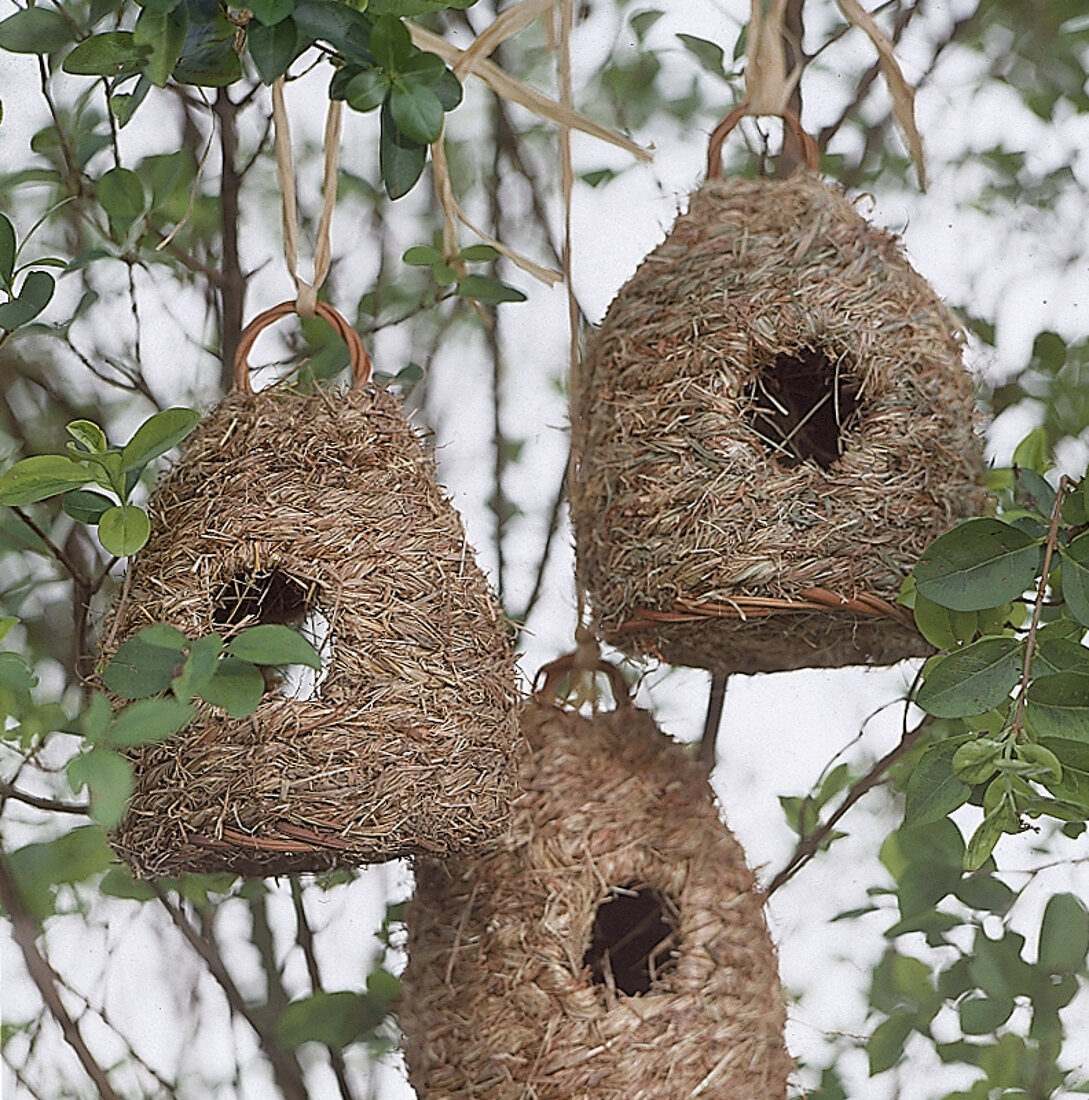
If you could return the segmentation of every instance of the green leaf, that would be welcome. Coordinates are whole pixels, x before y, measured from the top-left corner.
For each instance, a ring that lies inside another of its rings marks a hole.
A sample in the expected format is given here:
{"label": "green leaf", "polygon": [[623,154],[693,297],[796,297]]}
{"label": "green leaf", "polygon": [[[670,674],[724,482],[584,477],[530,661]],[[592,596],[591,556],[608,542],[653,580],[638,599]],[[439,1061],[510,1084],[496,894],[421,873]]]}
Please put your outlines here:
{"label": "green leaf", "polygon": [[113,232],[118,236],[122,236],[134,222],[144,214],[147,208],[147,197],[139,176],[131,170],[117,167],[109,170],[99,179],[96,192],[98,200],[108,215]]}
{"label": "green leaf", "polygon": [[1036,678],[1029,687],[1026,714],[1033,729],[1040,737],[1065,738],[1076,741],[1089,742],[1089,675],[1065,672]]}
{"label": "green leaf", "polygon": [[467,263],[480,262],[491,262],[497,260],[500,254],[493,246],[486,244],[469,245],[459,252],[459,258]]}
{"label": "green leaf", "polygon": [[1058,547],[1063,565],[1062,574],[1062,595],[1071,614],[1084,626],[1089,626],[1089,531],[1077,536],[1067,547]]}
{"label": "green leaf", "polygon": [[978,871],[988,859],[1004,830],[1004,811],[1002,807],[986,815],[969,840],[963,860],[963,870],[971,872]]}
{"label": "green leaf", "polygon": [[45,308],[52,298],[55,288],[55,281],[52,275],[43,271],[31,271],[26,275],[19,293],[16,297],[0,306],[0,329],[12,331],[36,318]]}
{"label": "green leaf", "polygon": [[1016,755],[1018,760],[1037,770],[1035,774],[1028,773],[1030,777],[1035,778],[1039,781],[1046,784],[1062,782],[1063,774],[1062,764],[1056,755],[1043,745],[1029,742],[1019,742],[1016,746]]}
{"label": "green leaf", "polygon": [[100,518],[98,526],[99,539],[103,547],[110,553],[118,557],[130,556],[138,552],[146,543],[150,535],[150,520],[146,511],[139,507],[125,504],[115,506],[105,512]]}
{"label": "green leaf", "polygon": [[1023,657],[1023,643],[1012,637],[988,637],[957,650],[930,665],[925,679],[916,696],[917,705],[936,717],[952,718],[982,714],[994,708],[1007,698],[1019,679]]}
{"label": "green leaf", "polygon": [[499,304],[505,302],[520,302],[528,300],[523,292],[496,279],[477,274],[468,274],[459,281],[457,292],[459,296],[486,304]]}
{"label": "green leaf", "polygon": [[466,9],[474,5],[478,0],[370,0],[369,4],[362,5],[375,15],[391,14],[400,17],[408,17],[451,9]]}
{"label": "green leaf", "polygon": [[65,58],[61,66],[63,71],[75,75],[117,77],[138,73],[146,64],[151,53],[150,46],[137,44],[132,31],[109,31],[92,36],[79,43]]}
{"label": "green leaf", "polygon": [[902,1057],[904,1045],[914,1026],[913,1016],[906,1014],[896,1014],[891,1016],[878,1026],[867,1042],[866,1047],[869,1063],[869,1072],[871,1077],[892,1068]]}
{"label": "green leaf", "polygon": [[92,526],[96,525],[106,511],[115,506],[116,502],[100,493],[90,490],[80,490],[66,492],[62,499],[62,508],[64,512],[79,522]]}
{"label": "green leaf", "polygon": [[209,703],[222,708],[232,717],[238,718],[248,716],[256,709],[265,691],[265,680],[259,668],[248,662],[229,656],[220,661],[215,675],[200,692],[201,697]]}
{"label": "green leaf", "polygon": [[278,24],[291,15],[295,8],[295,0],[247,0],[248,7],[261,25],[270,26]]}
{"label": "green leaf", "polygon": [[240,79],[242,75],[241,61],[234,47],[238,28],[225,17],[226,6],[220,6],[207,0],[181,0],[189,16],[189,24],[181,56],[173,72],[174,80],[180,83],[214,87],[226,86]]}
{"label": "green leaf", "polygon": [[1017,598],[1035,583],[1040,557],[1040,550],[1035,540],[1007,524],[993,518],[973,518],[964,522],[934,541],[923,554],[914,572],[918,592],[934,602],[957,611],[971,611],[989,609]]}
{"label": "green leaf", "polygon": [[946,742],[928,747],[908,778],[903,828],[910,828],[927,824],[945,818],[969,799],[970,788],[954,776],[952,760],[960,742]]}
{"label": "green leaf", "polygon": [[[13,225],[6,215],[0,213],[0,284],[7,289],[11,289],[17,246],[15,234]],[[43,10],[41,9],[28,9],[32,10]]]}
{"label": "green leaf", "polygon": [[224,646],[224,639],[219,634],[210,634],[197,639],[191,644],[188,657],[182,669],[172,683],[172,688],[177,697],[184,700],[200,695],[216,673]]}
{"label": "green leaf", "polygon": [[308,42],[301,34],[293,18],[286,18],[274,25],[266,26],[260,23],[251,24],[247,32],[247,48],[261,79],[266,84],[271,84],[286,71]]}
{"label": "green leaf", "polygon": [[1038,958],[1038,966],[1050,974],[1073,974],[1082,970],[1089,952],[1089,914],[1081,901],[1071,893],[1060,893],[1052,896],[1047,903],[1041,925]]}
{"label": "green leaf", "polygon": [[[430,85],[431,89],[438,98],[445,112],[449,112],[455,109],[460,103],[463,97],[463,89],[456,75],[448,68],[444,67],[442,72],[438,76]],[[431,56],[422,53],[421,57]]]}
{"label": "green leaf", "polygon": [[123,449],[121,455],[122,471],[126,472],[143,468],[152,460],[168,451],[188,436],[200,421],[200,414],[194,410],[182,407],[174,407],[155,414],[143,423]]}
{"label": "green leaf", "polygon": [[399,133],[411,140],[425,145],[437,140],[442,131],[444,112],[437,95],[427,86],[397,80],[393,84],[390,96],[390,109]]}
{"label": "green leaf", "polygon": [[154,900],[158,895],[149,883],[133,878],[131,874],[121,866],[113,866],[105,874],[99,885],[99,892],[106,896],[130,900],[147,901]]}
{"label": "green leaf", "polygon": [[0,641],[3,641],[14,627],[19,624],[20,620],[17,616],[4,616],[0,618]]}
{"label": "green leaf", "polygon": [[391,113],[390,104],[388,100],[381,108],[380,171],[385,189],[391,199],[398,199],[409,192],[422,174],[427,155],[426,145],[399,140],[396,124]]}
{"label": "green leaf", "polygon": [[1002,881],[990,874],[979,872],[966,876],[959,882],[954,892],[957,898],[971,908],[1002,916],[1011,908],[1018,895]]}
{"label": "green leaf", "polygon": [[174,699],[149,698],[128,704],[116,717],[109,728],[104,739],[107,744],[120,748],[163,741],[184,727],[192,718],[194,711],[190,705]]}
{"label": "green leaf", "polygon": [[[1030,469],[1039,474],[1044,475],[1052,466],[1049,453],[1046,430],[1041,427],[1033,428],[1017,445],[1011,458],[1014,466]],[[1065,344],[1062,353],[1065,360]],[[1038,345],[1040,337],[1036,337]]]}
{"label": "green leaf", "polygon": [[30,911],[40,919],[52,913],[52,887],[59,884],[80,882],[110,866],[114,858],[106,841],[104,829],[96,824],[76,828],[50,841],[29,844],[12,852],[8,857],[10,870]]}
{"label": "green leaf", "polygon": [[364,69],[352,77],[347,83],[344,89],[344,97],[349,106],[358,112],[365,113],[381,106],[391,91],[390,79],[378,69]]}
{"label": "green leaf", "polygon": [[89,452],[105,452],[109,446],[107,438],[100,426],[89,420],[75,420],[66,424],[66,431]]}
{"label": "green leaf", "polygon": [[661,10],[652,9],[638,11],[630,17],[629,22],[638,39],[642,41],[650,30],[665,13]]}
{"label": "green leaf", "polygon": [[304,0],[297,2],[293,17],[300,29],[312,40],[324,40],[350,60],[368,66],[373,65],[374,59],[369,48],[372,22],[358,10],[336,0]]}
{"label": "green leaf", "polygon": [[134,41],[137,45],[150,47],[151,53],[144,74],[154,86],[163,87],[171,76],[184,48],[188,26],[188,12],[186,6],[176,6],[169,12],[160,13],[144,8],[134,27]]}
{"label": "green leaf", "polygon": [[318,1042],[330,1047],[341,1048],[370,1034],[381,1023],[386,1009],[377,999],[365,994],[344,991],[332,993],[321,991],[286,1005],[276,1022],[276,1037],[283,1046],[293,1048],[310,1041]]}
{"label": "green leaf", "polygon": [[687,52],[691,54],[705,71],[722,79],[726,78],[724,67],[724,52],[720,46],[713,42],[691,35],[678,33],[677,37],[681,42]]}
{"label": "green leaf", "polygon": [[147,642],[140,632],[122,644],[103,672],[103,681],[109,690],[127,699],[144,699],[166,691],[183,664],[180,652]]}
{"label": "green leaf", "polygon": [[1013,1012],[1014,1000],[997,1000],[985,997],[970,997],[959,1004],[959,1013],[962,1032],[967,1035],[975,1035],[993,1032],[1005,1022]]}
{"label": "green leaf", "polygon": [[0,477],[0,504],[19,507],[63,493],[75,487],[86,484],[92,478],[87,469],[79,463],[59,455],[40,455],[25,459],[16,463]]}
{"label": "green leaf", "polygon": [[1066,638],[1048,637],[1041,640],[1038,634],[1038,644],[1033,657],[1032,672],[1038,677],[1061,672],[1081,672],[1089,675],[1089,649],[1077,642]]}
{"label": "green leaf", "polygon": [[177,628],[167,623],[158,623],[140,630],[138,635],[142,643],[171,650],[177,653],[182,652],[188,644],[188,640],[185,634]]}
{"label": "green leaf", "polygon": [[402,259],[405,264],[415,266],[431,266],[438,263],[442,263],[444,258],[440,250],[432,246],[426,245],[411,246],[403,254]]}
{"label": "green leaf", "polygon": [[310,643],[300,634],[288,626],[277,624],[263,624],[246,629],[237,635],[227,646],[227,652],[239,659],[258,665],[304,665],[319,671],[322,666],[321,657]]}
{"label": "green leaf", "polygon": [[123,817],[134,788],[134,775],[131,763],[113,750],[96,746],[72,759],[67,768],[67,776],[73,791],[78,793],[85,784],[88,788],[92,815],[95,821],[107,828],[117,826]]}
{"label": "green leaf", "polygon": [[390,73],[398,72],[401,64],[412,56],[414,49],[409,31],[401,19],[391,15],[385,14],[379,16],[374,22],[371,33],[370,44],[370,51],[378,65]]}
{"label": "green leaf", "polygon": [[29,54],[49,54],[75,40],[77,32],[75,26],[59,12],[50,8],[34,6],[21,10],[0,22],[0,49],[14,53]]}
{"label": "green leaf", "polygon": [[1002,742],[984,737],[967,741],[958,748],[953,756],[952,762],[953,772],[961,782],[973,786],[988,781],[997,769],[998,763],[1002,757],[1004,746]]}

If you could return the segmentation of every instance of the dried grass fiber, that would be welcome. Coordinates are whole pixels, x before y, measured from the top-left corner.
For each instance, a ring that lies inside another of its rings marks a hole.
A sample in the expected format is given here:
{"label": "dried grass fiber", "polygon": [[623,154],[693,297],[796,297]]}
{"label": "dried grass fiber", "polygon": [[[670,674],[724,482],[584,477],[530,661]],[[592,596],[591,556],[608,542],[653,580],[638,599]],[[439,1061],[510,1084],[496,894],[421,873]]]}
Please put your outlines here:
{"label": "dried grass fiber", "polygon": [[[571,494],[579,573],[607,640],[630,652],[731,673],[892,661],[929,651],[906,610],[892,605],[902,580],[931,539],[983,506],[981,442],[956,319],[906,260],[896,239],[867,223],[839,189],[802,170],[786,181],[732,179],[705,183],[668,235],[619,293],[592,339],[574,385],[572,434],[576,465]],[[823,370],[824,416],[836,416],[807,459],[796,451],[820,419],[806,421],[783,369],[792,363]],[[769,417],[790,429],[769,438]]]}
{"label": "dried grass fiber", "polygon": [[[719,818],[703,771],[692,757],[658,730],[648,713],[629,707],[587,719],[532,699],[526,706],[522,726],[528,743],[511,834],[497,851],[478,858],[417,861],[417,889],[408,913],[409,954],[399,1015],[410,1079],[422,1100],[675,1100],[694,1096],[724,1100],[773,1100],[784,1097],[791,1061],[783,1042],[784,1006],[775,952],[742,850]],[[596,912],[614,887],[655,889],[677,910],[672,958],[645,992],[628,995],[592,981],[585,957]]]}
{"label": "dried grass fiber", "polygon": [[332,647],[327,676],[312,699],[268,693],[252,716],[235,720],[208,706],[174,739],[134,751],[137,785],[130,811],[113,839],[123,855],[141,875],[221,870],[256,875],[314,871],[423,853],[444,857],[498,835],[507,824],[516,778],[517,705],[513,660],[502,614],[466,543],[459,516],[436,484],[433,463],[393,395],[372,387],[308,396],[282,385],[254,395],[232,393],[197,428],[182,457],[153,495],[153,538],[135,559],[105,638],[107,652],[141,627],[163,620],[193,637],[219,630],[214,611],[224,585],[277,570],[298,584],[330,623]]}

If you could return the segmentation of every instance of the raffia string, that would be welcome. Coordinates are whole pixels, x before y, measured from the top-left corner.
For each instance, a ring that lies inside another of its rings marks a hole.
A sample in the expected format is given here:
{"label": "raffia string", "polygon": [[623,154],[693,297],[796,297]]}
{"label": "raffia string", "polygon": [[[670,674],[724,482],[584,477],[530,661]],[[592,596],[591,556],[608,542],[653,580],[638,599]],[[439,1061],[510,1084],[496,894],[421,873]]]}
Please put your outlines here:
{"label": "raffia string", "polygon": [[313,262],[314,274],[312,283],[307,282],[298,275],[298,213],[290,130],[283,93],[284,81],[283,76],[274,82],[272,92],[276,160],[282,198],[282,222],[285,258],[297,290],[297,311],[300,316],[309,317],[315,314],[318,292],[328,273],[331,260],[330,228],[336,199],[341,120],[343,103],[337,100],[330,100],[324,135],[324,177],[323,184],[324,202],[318,230]]}

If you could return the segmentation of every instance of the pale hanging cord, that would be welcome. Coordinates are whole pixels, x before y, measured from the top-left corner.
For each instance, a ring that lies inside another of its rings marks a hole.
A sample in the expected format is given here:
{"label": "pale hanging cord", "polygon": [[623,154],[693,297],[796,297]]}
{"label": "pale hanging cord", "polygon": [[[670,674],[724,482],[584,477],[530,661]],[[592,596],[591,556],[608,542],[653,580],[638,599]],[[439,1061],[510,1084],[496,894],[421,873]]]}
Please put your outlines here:
{"label": "pale hanging cord", "polygon": [[315,314],[318,293],[328,273],[331,261],[330,229],[336,199],[341,120],[343,105],[340,100],[330,100],[323,141],[324,153],[323,207],[318,229],[313,262],[313,283],[306,282],[298,275],[298,213],[290,130],[284,99],[284,80],[281,76],[272,86],[273,120],[277,168],[282,198],[282,223],[285,258],[297,290],[296,309],[300,316],[308,317]]}

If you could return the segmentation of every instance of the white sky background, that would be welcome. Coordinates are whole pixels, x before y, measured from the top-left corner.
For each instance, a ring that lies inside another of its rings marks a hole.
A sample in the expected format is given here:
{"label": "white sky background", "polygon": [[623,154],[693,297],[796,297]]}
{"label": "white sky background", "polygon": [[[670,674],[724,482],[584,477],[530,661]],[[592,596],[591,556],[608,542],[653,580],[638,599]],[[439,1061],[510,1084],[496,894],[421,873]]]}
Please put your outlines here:
{"label": "white sky background", "polygon": [[[1089,243],[1083,217],[1067,218],[1062,227],[1014,208],[998,218],[965,208],[981,180],[981,169],[948,163],[956,156],[1003,142],[1043,166],[1071,162],[1083,186],[1089,182],[1089,121],[1073,119],[1047,126],[1024,110],[1015,92],[994,87],[983,98],[972,94],[978,57],[951,49],[916,104],[930,159],[931,190],[875,195],[869,217],[903,234],[911,260],[941,294],[999,320],[997,352],[972,356],[972,368],[1005,377],[1026,361],[1035,332],[1050,326],[1069,338],[1082,335],[1089,288]],[[727,695],[715,784],[729,821],[759,873],[769,878],[794,848],[776,796],[806,793],[837,751],[861,766],[897,743],[902,697],[915,666],[893,668],[814,671],[732,679]],[[104,993],[112,1022],[170,1077],[186,1058],[199,1057],[202,1075],[224,1075],[219,1097],[258,1098],[269,1095],[263,1068],[231,1085],[235,1043],[261,1066],[246,1028],[230,1034],[218,991],[155,908],[109,902],[88,926],[74,919],[55,921],[47,938],[52,961],[79,988]],[[850,834],[773,898],[768,917],[780,947],[784,982],[801,999],[792,1008],[788,1038],[794,1055],[817,1064],[827,1061],[826,1036],[866,1034],[864,988],[891,916],[830,924],[836,912],[865,904],[865,887],[884,881],[875,853],[892,819],[871,812],[884,796],[877,792],[845,819]],[[600,189],[577,188],[573,208],[575,292],[587,313],[598,320],[618,288],[665,232],[703,172],[705,134],[634,134],[656,148],[655,164],[638,168],[623,154],[576,135],[576,171],[611,166],[625,171]],[[513,605],[529,590],[550,499],[566,454],[566,409],[552,382],[566,365],[566,306],[562,289],[546,290],[510,269],[504,276],[531,295],[529,304],[503,307],[502,331],[508,356],[507,429],[528,439],[522,463],[510,471],[508,493],[527,513],[508,540]],[[459,346],[438,357],[429,380],[428,412],[437,431],[442,472],[477,547],[489,544],[493,520],[485,505],[491,463],[485,365]],[[358,987],[377,950],[372,938],[388,888],[403,896],[407,879],[397,868],[378,868],[348,889],[308,896],[329,989]],[[674,38],[677,31],[717,39],[729,50],[748,3],[662,0],[652,6],[667,10],[650,37],[683,88],[695,67]],[[547,594],[532,619],[523,665],[526,674],[571,646],[574,614],[569,533],[563,533],[547,574]],[[152,384],[169,401],[188,399],[194,385],[205,403],[214,398],[215,378],[197,347],[179,347],[174,325],[147,325],[143,358]],[[659,670],[648,674],[639,697],[667,731],[687,741],[698,735],[706,704],[708,676],[703,672]],[[269,260],[252,281],[247,316],[289,295],[274,207],[250,200],[242,238],[247,267]],[[853,31],[806,80],[804,121],[812,132],[838,114],[858,67],[872,59],[866,38]],[[864,1055],[850,1061],[852,1098],[929,1100],[959,1083],[913,1047],[908,1071],[867,1080]],[[25,110],[41,111],[33,59],[19,68],[6,55],[0,62],[5,115],[0,131],[0,164],[26,156]],[[376,269],[358,223],[338,212],[332,237],[339,289],[348,303],[365,290]],[[1085,868],[1069,865],[1040,878],[1015,911],[1015,922],[1032,940],[1046,891],[1069,888],[1089,897]],[[297,148],[319,141],[326,72],[288,90]],[[625,32],[598,9],[574,37],[576,84]],[[927,55],[917,36],[939,37],[944,23],[974,7],[971,0],[930,4],[931,16],[908,34],[900,53],[910,81]],[[342,166],[374,179],[375,119],[346,114]],[[242,989],[260,997],[259,972],[248,954],[242,909],[227,906],[220,930],[240,970]],[[4,1013],[14,1021],[37,1009],[16,951],[4,942]],[[120,138],[125,155],[161,150],[150,101]],[[300,955],[291,945],[293,917],[286,887],[276,897],[288,981],[305,985]],[[203,304],[171,293],[164,273],[141,276],[199,336]],[[373,350],[378,368],[394,372],[413,356],[401,333],[382,332]],[[455,138],[469,139],[488,93],[474,84],[449,126]],[[998,850],[1003,867],[1026,868],[1037,862],[1028,839],[1006,837]],[[992,437],[991,452],[1004,459],[1029,424],[1019,412]],[[1068,1050],[1089,1049],[1087,1011],[1075,1005]],[[312,160],[300,181],[300,202],[317,208],[317,169]],[[393,1072],[383,1075],[376,1096],[391,1100],[412,1095]],[[334,1096],[331,1076],[316,1066],[314,1097]],[[56,1041],[62,1076],[78,1081],[69,1052]],[[1074,473],[1084,464],[1084,451],[1072,446],[1067,457]],[[5,1097],[23,1096],[5,1066]],[[1059,850],[1068,857],[1084,854],[1084,839]],[[138,409],[117,430],[130,429],[146,412]],[[705,87],[730,105],[723,85]],[[121,320],[117,340],[132,339]]]}

